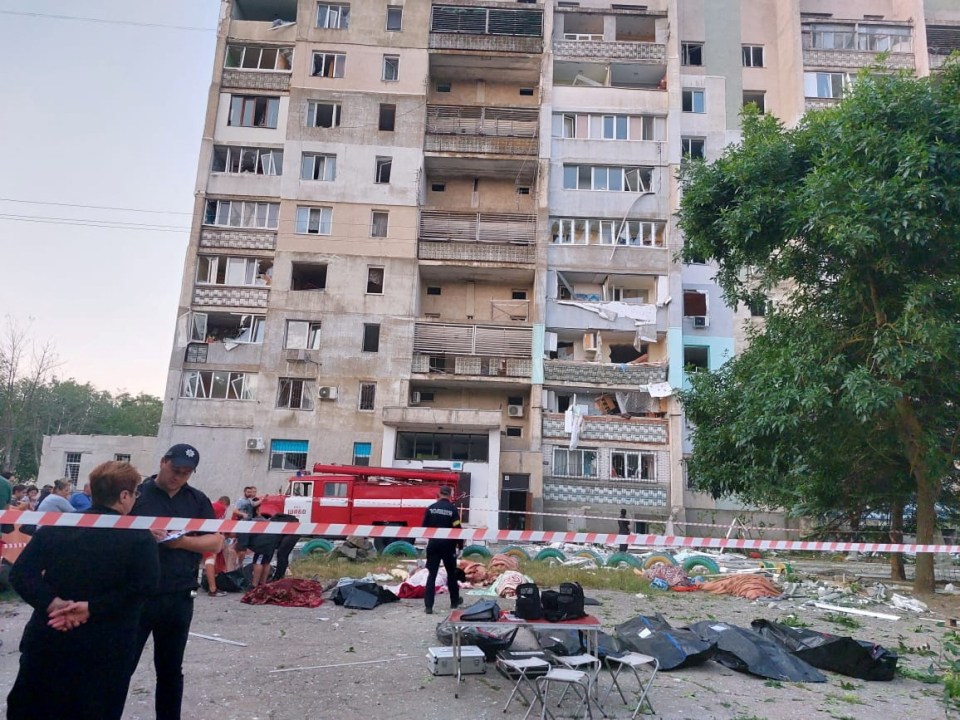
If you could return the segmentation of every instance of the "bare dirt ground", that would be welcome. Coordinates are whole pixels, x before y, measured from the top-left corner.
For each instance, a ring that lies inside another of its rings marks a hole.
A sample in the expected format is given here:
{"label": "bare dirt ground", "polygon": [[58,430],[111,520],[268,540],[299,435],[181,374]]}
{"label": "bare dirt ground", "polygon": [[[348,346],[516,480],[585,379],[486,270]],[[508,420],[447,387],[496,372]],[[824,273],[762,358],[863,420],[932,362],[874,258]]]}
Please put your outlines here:
{"label": "bare dirt ground", "polygon": [[[316,610],[242,605],[237,594],[215,599],[201,594],[196,603],[193,631],[247,644],[243,647],[192,637],[186,650],[184,718],[194,720],[289,720],[354,717],[399,720],[450,720],[456,718],[522,718],[526,708],[516,702],[505,716],[501,710],[512,684],[488,666],[487,674],[468,677],[458,699],[454,699],[454,679],[433,676],[427,671],[426,648],[438,645],[434,632],[446,609],[446,596],[439,596],[435,616],[424,615],[421,601],[407,600],[366,611],[346,610],[328,601]],[[900,677],[891,682],[869,683],[828,673],[827,684],[775,683],[731,671],[712,661],[700,667],[659,674],[651,694],[659,718],[705,720],[873,719],[907,714],[921,720],[947,717],[942,701],[943,686]],[[864,626],[852,632],[825,620],[818,610],[798,609],[799,602],[785,602],[775,609],[741,599],[692,593],[659,592],[642,599],[626,593],[587,590],[603,604],[593,610],[607,629],[636,615],[662,612],[674,625],[710,618],[746,626],[756,617],[776,619],[794,611],[814,628],[867,639],[896,650],[900,641],[913,648],[927,643],[937,653],[946,629],[903,613],[900,621],[858,618]],[[5,696],[17,673],[19,638],[30,609],[18,600],[0,603],[0,690]],[[153,679],[149,645],[131,685],[125,720],[153,718]],[[924,671],[934,658],[913,653],[901,656],[901,665]],[[957,599],[940,597],[935,606],[941,617],[957,614]],[[612,699],[605,709],[610,717],[629,718],[630,711]],[[514,647],[532,645],[530,634],[521,632]],[[270,671],[306,666],[327,667],[278,673]],[[42,684],[55,679],[36,678]]]}

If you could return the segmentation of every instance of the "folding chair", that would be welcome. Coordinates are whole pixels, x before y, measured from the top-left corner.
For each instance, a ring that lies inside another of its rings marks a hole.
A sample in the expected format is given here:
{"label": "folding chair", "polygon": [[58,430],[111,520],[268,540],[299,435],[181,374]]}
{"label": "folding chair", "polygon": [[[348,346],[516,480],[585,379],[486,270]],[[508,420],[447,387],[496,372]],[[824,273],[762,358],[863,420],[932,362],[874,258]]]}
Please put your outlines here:
{"label": "folding chair", "polygon": [[[506,713],[515,696],[519,695],[527,703],[528,707],[524,720],[529,716],[537,701],[543,708],[544,703],[538,686],[528,674],[528,672],[545,669],[549,671],[551,667],[550,663],[540,658],[519,658],[511,659],[501,658],[498,662],[506,669],[518,673],[518,679],[502,711]],[[521,686],[525,686],[532,692],[532,696],[528,699]]]}
{"label": "folding chair", "polygon": [[[634,652],[629,652],[621,656],[608,655],[606,659],[607,663],[617,666],[613,670],[611,683],[602,701],[606,702],[615,686],[625,705],[630,705],[618,680],[621,673],[625,668],[629,668],[637,680],[640,697],[631,718],[635,720],[645,702],[651,714],[655,712],[651,701],[648,696],[653,681],[659,669],[659,662],[657,658]],[[646,666],[651,670],[648,680],[644,683],[636,669]]]}
{"label": "folding chair", "polygon": [[[592,685],[593,695],[597,702],[597,707],[606,718],[606,714],[599,702],[599,689],[597,685],[602,662],[594,655],[587,653],[582,653],[575,655],[568,655],[564,656],[556,655],[555,660],[567,668],[586,672]],[[563,702],[563,697],[570,686],[567,687],[561,697],[559,702]]]}
{"label": "folding chair", "polygon": [[546,674],[537,679],[537,686],[540,692],[542,705],[541,720],[552,716],[549,712],[547,705],[550,683],[558,683],[566,685],[559,698],[558,705],[562,702],[568,690],[573,687],[580,700],[574,714],[574,718],[587,718],[593,720],[592,708],[596,703],[591,694],[591,687],[593,681],[587,672],[572,669],[552,667]]}

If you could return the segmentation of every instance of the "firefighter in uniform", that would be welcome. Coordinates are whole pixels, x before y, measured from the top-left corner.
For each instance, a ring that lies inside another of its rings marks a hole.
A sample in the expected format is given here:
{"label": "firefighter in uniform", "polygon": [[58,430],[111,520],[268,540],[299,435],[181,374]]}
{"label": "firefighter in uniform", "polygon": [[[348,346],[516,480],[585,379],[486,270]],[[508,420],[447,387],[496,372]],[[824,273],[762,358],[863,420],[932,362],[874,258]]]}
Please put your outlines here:
{"label": "firefighter in uniform", "polygon": [[[463,540],[439,539],[429,539],[426,551],[426,565],[428,572],[424,596],[426,613],[432,615],[435,595],[435,584],[440,564],[444,564],[452,608],[454,609],[461,605],[457,575],[457,551],[463,547]],[[426,509],[423,521],[423,527],[442,528],[457,528],[461,526],[459,510],[451,501],[452,487],[444,486],[440,488],[438,501],[432,504]]]}

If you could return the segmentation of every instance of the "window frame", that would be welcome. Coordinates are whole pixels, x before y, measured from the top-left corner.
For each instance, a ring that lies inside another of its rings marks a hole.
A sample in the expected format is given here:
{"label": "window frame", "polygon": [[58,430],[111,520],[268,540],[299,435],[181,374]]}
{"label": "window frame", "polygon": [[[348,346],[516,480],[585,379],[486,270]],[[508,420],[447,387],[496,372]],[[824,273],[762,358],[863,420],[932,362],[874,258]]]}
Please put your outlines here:
{"label": "window frame", "polygon": [[[301,156],[301,180],[321,182],[333,182],[336,180],[337,168],[337,155],[328,153],[303,152]],[[310,172],[307,174],[308,162],[311,167]],[[318,174],[318,163],[321,167],[321,171]]]}
{"label": "window frame", "polygon": [[[610,454],[610,479],[647,483],[657,483],[656,464],[656,453],[637,450],[613,449]],[[622,459],[623,474],[614,476],[615,462],[619,455]],[[629,459],[636,459],[635,475],[630,475]],[[644,474],[645,466],[649,470],[645,478]]]}
{"label": "window frame", "polygon": [[377,156],[375,159],[375,174],[374,183],[384,185],[391,183],[392,165],[393,160],[392,156]]}
{"label": "window frame", "polygon": [[290,440],[276,439],[271,439],[268,470],[278,470],[290,472],[294,472],[298,470],[306,470],[309,450],[309,446],[308,441],[293,441],[296,442],[302,442],[306,445],[306,449],[302,451],[284,450],[279,450],[275,449],[277,442],[291,442]]}
{"label": "window frame", "polygon": [[[305,123],[306,127],[328,129],[340,128],[342,119],[342,103],[328,102],[320,100],[309,100],[307,103],[307,113]],[[317,110],[322,107],[324,108],[329,107],[331,116],[331,125],[323,125],[317,124],[319,116]]]}
{"label": "window frame", "polygon": [[[382,57],[382,67],[381,80],[384,82],[398,82],[400,79],[400,56],[392,54],[384,54]],[[391,73],[394,77],[388,77]],[[392,68],[392,73],[388,71]]]}
{"label": "window frame", "polygon": [[278,381],[275,408],[304,411],[311,411],[315,409],[314,396],[317,391],[314,381],[306,378],[280,377]]}
{"label": "window frame", "polygon": [[[742,44],[742,67],[761,68],[765,67],[765,48],[763,45],[749,44]],[[757,55],[759,52],[759,62],[757,62]]]}
{"label": "window frame", "polygon": [[[309,320],[288,319],[285,324],[284,341],[283,349],[292,349],[319,350],[322,336],[322,322]],[[300,325],[305,325],[302,331],[290,332],[295,328],[291,327]],[[302,344],[300,339],[302,337]]]}
{"label": "window frame", "polygon": [[766,104],[765,91],[751,90],[742,90],[742,104],[744,108],[749,104],[753,104],[757,106],[759,114],[766,114]]}
{"label": "window frame", "polygon": [[[387,5],[386,12],[385,31],[390,32],[401,32],[403,28],[403,5]],[[391,27],[391,12],[398,16],[399,21],[396,27]]]}
{"label": "window frame", "polygon": [[[244,72],[274,72],[291,73],[294,50],[292,47],[263,46],[254,44],[228,43],[225,51],[224,62],[224,69],[236,70]],[[274,58],[274,67],[262,67],[264,58],[263,54],[264,50],[277,52]],[[252,51],[258,51],[257,63],[255,67],[247,67],[247,55]],[[238,49],[240,52],[239,64],[230,64],[231,57]],[[279,67],[281,58],[287,58],[286,67]]]}
{"label": "window frame", "polygon": [[[682,97],[681,108],[683,113],[702,114],[706,114],[705,101],[706,92],[704,88],[683,88],[681,93]],[[690,98],[689,109],[687,109],[687,98],[688,94]],[[699,98],[699,110],[696,108],[698,107],[697,98]]]}
{"label": "window frame", "polygon": [[80,468],[82,461],[82,452],[64,452],[64,477],[69,478],[76,487],[79,478]]}
{"label": "window frame", "polygon": [[[257,373],[252,373],[224,370],[184,370],[181,379],[179,397],[185,399],[238,401],[247,402],[256,401],[256,394],[258,378]],[[223,391],[222,396],[219,394],[221,387]]]}
{"label": "window frame", "polygon": [[[681,158],[687,160],[695,159],[705,160],[705,138],[697,136],[681,136]],[[694,142],[699,144],[699,154],[695,153],[693,146]]]}
{"label": "window frame", "polygon": [[355,441],[353,444],[353,451],[352,464],[355,466],[369,466],[371,461],[373,445],[372,442],[363,442]]}
{"label": "window frame", "polygon": [[[344,30],[349,29],[350,11],[350,3],[339,3],[317,2],[316,25],[316,29],[323,29]],[[323,22],[321,21],[321,11],[325,11]],[[335,24],[331,24],[331,17],[335,18]]]}
{"label": "window frame", "polygon": [[[378,110],[378,131],[383,132],[396,132],[397,105],[394,103],[379,103]],[[389,128],[384,126],[389,124]]]}
{"label": "window frame", "polygon": [[[275,176],[282,175],[284,152],[282,148],[267,148],[222,144],[214,146],[211,161],[211,174],[248,175]],[[243,169],[249,164],[249,154],[253,154],[253,171]]]}
{"label": "window frame", "polygon": [[[681,41],[681,65],[691,67],[703,67],[703,53],[704,43],[696,41]],[[694,54],[699,57],[694,58]],[[694,59],[698,61],[693,62]]]}
{"label": "window frame", "polygon": [[[227,118],[227,126],[263,129],[277,129],[279,125],[280,96],[231,94]],[[263,122],[257,123],[257,116],[262,113]],[[262,111],[258,109],[258,103],[263,103]],[[243,121],[250,118],[249,123]]]}
{"label": "window frame", "polygon": [[363,323],[363,327],[361,347],[361,352],[374,353],[378,353],[380,344],[381,334],[381,323]]}
{"label": "window frame", "polygon": [[377,383],[374,381],[360,381],[358,387],[358,411],[364,412],[375,411],[376,407],[376,397]]}
{"label": "window frame", "polygon": [[[345,73],[346,53],[342,53],[319,50],[312,53],[311,70],[311,77],[330,79],[341,79],[345,77]],[[320,61],[319,68],[317,62]]]}
{"label": "window frame", "polygon": [[[599,451],[595,448],[580,448],[573,450],[554,446],[551,467],[551,474],[555,477],[588,478],[599,479]],[[587,465],[584,460],[588,455],[592,455],[592,474],[584,472]],[[573,457],[577,458],[574,469],[581,472],[570,472]],[[561,457],[565,459],[561,462],[557,459]]]}
{"label": "window frame", "polygon": [[[295,230],[295,234],[328,236],[332,234],[332,224],[333,208],[324,206],[297,206],[296,211]],[[319,213],[319,218],[314,224],[314,213]],[[316,224],[316,230],[310,229]]]}
{"label": "window frame", "polygon": [[[389,231],[389,211],[381,210],[372,210],[371,214],[370,237],[379,238],[384,238],[388,237]],[[379,219],[378,215],[383,217],[382,225],[383,229],[382,233],[379,232],[378,221]]]}
{"label": "window frame", "polygon": [[[279,225],[279,203],[255,201],[232,200],[208,198],[205,205],[203,224],[216,227],[227,227],[247,229],[251,228],[276,230]],[[234,205],[238,206],[235,213]],[[233,222],[236,218],[240,222]]]}
{"label": "window frame", "polygon": [[[365,294],[374,295],[383,295],[385,286],[385,267],[381,265],[367,265],[367,277]],[[377,284],[375,279],[378,272],[379,274],[379,290],[375,289]]]}

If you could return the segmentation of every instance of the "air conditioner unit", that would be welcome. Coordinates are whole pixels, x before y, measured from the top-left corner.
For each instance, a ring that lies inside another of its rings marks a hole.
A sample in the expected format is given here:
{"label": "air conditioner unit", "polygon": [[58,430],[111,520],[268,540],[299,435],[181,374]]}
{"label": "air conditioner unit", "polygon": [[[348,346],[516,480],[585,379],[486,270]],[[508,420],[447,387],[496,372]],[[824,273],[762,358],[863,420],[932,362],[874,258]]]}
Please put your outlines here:
{"label": "air conditioner unit", "polygon": [[293,349],[287,351],[286,360],[290,362],[305,362],[310,360],[310,352],[306,349]]}
{"label": "air conditioner unit", "polygon": [[259,437],[251,437],[246,439],[246,449],[249,451],[256,451],[261,452],[265,450],[265,442],[263,438]]}
{"label": "air conditioner unit", "polygon": [[693,316],[693,327],[696,329],[704,329],[709,327],[709,320],[708,316]]}
{"label": "air conditioner unit", "polygon": [[338,388],[334,386],[322,386],[318,388],[318,395],[320,400],[333,400],[337,399],[338,392]]}
{"label": "air conditioner unit", "polygon": [[410,393],[410,400],[409,405],[419,405],[421,401],[421,392],[415,391]]}
{"label": "air conditioner unit", "polygon": [[508,405],[508,417],[515,418],[522,418],[524,415],[524,409],[523,405]]}
{"label": "air conditioner unit", "polygon": [[597,347],[597,334],[592,332],[588,332],[583,335],[583,346],[585,351],[589,351],[596,352],[598,348]]}

